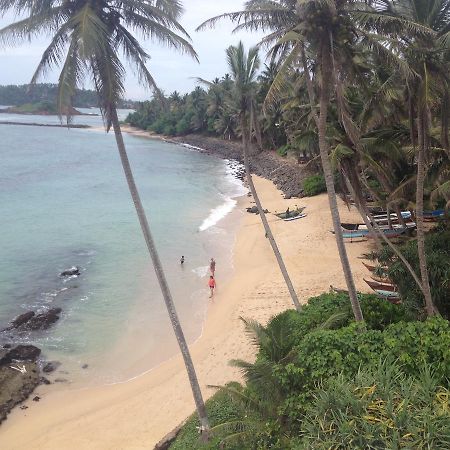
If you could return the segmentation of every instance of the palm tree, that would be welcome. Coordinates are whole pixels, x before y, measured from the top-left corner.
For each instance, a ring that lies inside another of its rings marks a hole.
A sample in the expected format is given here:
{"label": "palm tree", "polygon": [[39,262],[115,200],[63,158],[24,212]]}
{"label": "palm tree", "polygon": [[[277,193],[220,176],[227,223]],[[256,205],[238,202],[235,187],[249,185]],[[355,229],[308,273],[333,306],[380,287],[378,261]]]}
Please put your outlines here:
{"label": "palm tree", "polygon": [[149,87],[156,88],[155,83],[145,64],[149,56],[128,29],[133,29],[166,45],[180,50],[196,58],[196,53],[188,41],[188,35],[178,22],[182,10],[181,3],[176,0],[157,0],[144,2],[133,0],[126,0],[119,2],[105,0],[68,2],[64,0],[45,1],[23,0],[1,0],[0,13],[3,14],[10,10],[26,13],[28,17],[3,28],[0,32],[0,42],[7,45],[30,39],[41,33],[52,34],[51,43],[44,52],[32,79],[32,84],[49,69],[56,65],[63,65],[59,78],[58,103],[60,114],[67,113],[77,86],[85,75],[90,75],[96,88],[107,131],[113,128],[124,172],[148,250],[150,254],[173,328],[184,359],[202,428],[207,436],[209,425],[200,388],[188,347],[177,314],[134,179],[125,147],[117,114],[117,103],[124,93],[124,82],[125,69],[118,55],[119,50],[135,68],[142,82]]}
{"label": "palm tree", "polygon": [[267,238],[268,238],[273,250],[284,279],[295,307],[300,312],[301,306],[299,302],[285,265],[275,240],[272,233],[256,190],[251,176],[249,154],[249,146],[252,130],[255,129],[256,113],[256,107],[255,103],[256,91],[255,85],[256,73],[259,67],[258,49],[252,46],[246,54],[242,41],[236,46],[231,46],[226,50],[228,65],[234,81],[233,99],[238,113],[241,130],[243,147],[244,163],[246,174],[246,178],[263,224]]}
{"label": "palm tree", "polygon": [[[332,87],[335,79],[332,62],[334,40],[332,33],[340,28],[345,32],[339,37],[343,40],[349,37],[352,43],[351,30],[342,26],[349,26],[348,16],[344,16],[345,24],[335,10],[337,6],[334,0],[326,2],[317,0],[307,0],[300,2],[293,0],[276,0],[268,2],[264,0],[253,0],[246,2],[245,10],[221,15],[210,19],[199,26],[198,30],[210,26],[214,26],[220,19],[227,18],[238,24],[235,30],[243,29],[271,31],[261,42],[273,45],[272,56],[279,54],[283,55],[284,61],[281,72],[300,60],[300,50],[304,49],[305,43],[309,42],[309,50],[315,70],[305,65],[304,77],[308,78],[311,71],[321,81],[314,84],[319,87],[319,113],[316,112],[316,105],[313,90],[308,88],[310,96],[310,102],[318,131],[320,155],[327,189],[330,208],[339,254],[356,322],[363,321],[362,311],[360,307],[348,258],[343,239],[332,170],[329,157],[329,145],[327,141],[327,128],[328,112],[331,100]],[[274,83],[275,87],[269,95],[273,95],[274,90],[280,91],[276,78]]]}
{"label": "palm tree", "polygon": [[433,106],[441,111],[441,136],[442,146],[448,150],[449,104],[448,56],[450,49],[450,28],[449,24],[450,0],[436,0],[425,2],[418,0],[401,0],[394,2],[387,0],[378,0],[373,2],[373,9],[359,14],[357,18],[363,24],[393,38],[394,47],[404,58],[413,71],[415,76],[404,80],[407,87],[407,99],[409,106],[410,131],[413,148],[417,148],[416,207],[417,241],[420,270],[427,314],[434,315],[437,311],[433,303],[429,282],[425,251],[425,238],[423,222],[424,196],[424,186],[430,149],[431,110]]}

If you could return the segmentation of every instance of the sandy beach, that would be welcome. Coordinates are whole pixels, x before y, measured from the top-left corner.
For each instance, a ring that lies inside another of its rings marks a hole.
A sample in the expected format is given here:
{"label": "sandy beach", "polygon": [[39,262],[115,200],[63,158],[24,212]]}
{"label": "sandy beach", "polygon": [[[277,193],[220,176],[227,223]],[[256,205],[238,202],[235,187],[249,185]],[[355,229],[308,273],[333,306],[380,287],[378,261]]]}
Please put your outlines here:
{"label": "sandy beach", "polygon": [[[1,449],[149,449],[167,433],[194,411],[194,403],[181,356],[175,356],[147,373],[125,383],[80,390],[53,390],[51,385],[39,387],[35,394],[41,397],[40,402],[26,401],[27,410],[15,409],[0,428]],[[205,398],[215,393],[208,385],[220,385],[240,378],[238,371],[226,363],[235,357],[250,360],[254,357],[254,350],[244,334],[240,316],[257,320],[264,323],[272,316],[292,306],[270,246],[265,236],[259,216],[246,213],[236,237],[234,252],[234,275],[226,285],[219,283],[216,295],[210,304],[202,336],[190,348]],[[299,297],[304,304],[309,297],[329,290],[330,285],[345,288],[334,237],[329,231],[332,227],[326,194],[310,198],[285,200],[270,180],[253,177],[264,207],[273,212],[285,211],[287,207],[306,206],[307,217],[286,223],[270,213],[268,218]],[[367,242],[346,244],[358,290],[368,291],[362,278],[368,275],[357,257],[369,249]],[[359,220],[356,210],[349,211],[340,200],[341,220],[347,222]],[[237,206],[242,209],[251,204],[252,198],[244,197]]]}

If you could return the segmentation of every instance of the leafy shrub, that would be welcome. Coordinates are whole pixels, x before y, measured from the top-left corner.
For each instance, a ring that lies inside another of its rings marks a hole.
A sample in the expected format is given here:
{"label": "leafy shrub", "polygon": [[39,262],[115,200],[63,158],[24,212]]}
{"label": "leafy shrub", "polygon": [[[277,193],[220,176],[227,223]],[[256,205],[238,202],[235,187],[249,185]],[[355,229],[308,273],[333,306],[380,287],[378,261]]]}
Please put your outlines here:
{"label": "leafy shrub", "polygon": [[308,333],[293,351],[294,355],[291,363],[278,367],[278,372],[281,382],[290,389],[312,390],[317,381],[329,378],[341,373],[347,376],[351,376],[357,373],[360,367],[367,367],[375,365],[380,358],[384,359],[390,357],[397,359],[402,365],[403,371],[410,375],[416,375],[424,362],[433,365],[436,375],[442,382],[446,382],[446,378],[450,379],[450,323],[439,317],[435,317],[422,322],[417,321],[408,323],[400,322],[387,326],[383,331],[375,330],[360,331],[355,324],[336,330],[319,330]]}
{"label": "leafy shrub", "polygon": [[332,448],[347,449],[398,449],[403,448],[426,449],[450,449],[450,411],[449,404],[450,390],[441,387],[430,366],[424,365],[417,376],[408,376],[402,371],[402,367],[396,363],[386,361],[375,368],[359,371],[354,378],[347,378],[341,374],[325,383],[323,387],[314,393],[314,401],[308,409],[302,428],[303,439],[291,448],[298,449],[328,449]]}
{"label": "leafy shrub", "polygon": [[323,175],[315,175],[306,178],[303,182],[304,195],[309,196],[313,196],[326,191],[326,187],[325,180]]}
{"label": "leafy shrub", "polygon": [[288,156],[287,155],[288,151],[290,148],[291,147],[287,144],[282,146],[277,149],[277,154],[282,157]]}
{"label": "leafy shrub", "polygon": [[[271,328],[278,327],[287,330],[287,337],[281,342],[288,352],[293,346],[301,342],[305,335],[327,321],[334,318],[333,323],[333,328],[348,326],[354,319],[348,294],[338,293],[327,293],[310,299],[299,314],[296,310],[288,310],[274,317],[267,327],[270,333],[276,332]],[[386,301],[381,300],[372,294],[358,294],[364,318],[368,329],[383,329],[391,323],[414,320],[415,316],[403,305],[394,305]]]}
{"label": "leafy shrub", "polygon": [[[170,450],[178,450],[195,449],[210,450],[219,448],[219,444],[222,438],[218,435],[212,437],[208,443],[202,443],[198,431],[200,424],[196,413],[191,416],[183,427],[176,439],[170,446]],[[232,398],[223,391],[219,391],[206,402],[207,412],[211,427],[213,427],[218,424],[235,420],[240,419],[239,411],[234,404]],[[226,447],[230,450],[240,450],[242,447]]]}

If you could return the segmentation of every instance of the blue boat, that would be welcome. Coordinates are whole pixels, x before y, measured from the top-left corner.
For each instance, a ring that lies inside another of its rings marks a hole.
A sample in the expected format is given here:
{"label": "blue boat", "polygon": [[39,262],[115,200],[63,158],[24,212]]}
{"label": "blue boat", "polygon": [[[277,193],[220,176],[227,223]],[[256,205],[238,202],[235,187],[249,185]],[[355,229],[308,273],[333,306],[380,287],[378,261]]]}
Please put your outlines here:
{"label": "blue boat", "polygon": [[437,210],[424,210],[423,212],[423,216],[425,220],[437,220],[445,217],[445,210],[443,209],[439,209]]}
{"label": "blue boat", "polygon": [[[370,238],[369,230],[357,230],[353,231],[347,231],[343,233],[344,240],[345,239],[368,238]],[[396,228],[394,229],[385,229],[384,228],[383,233],[385,236],[390,238],[399,236],[406,232],[409,228]],[[333,230],[332,233],[334,233]]]}

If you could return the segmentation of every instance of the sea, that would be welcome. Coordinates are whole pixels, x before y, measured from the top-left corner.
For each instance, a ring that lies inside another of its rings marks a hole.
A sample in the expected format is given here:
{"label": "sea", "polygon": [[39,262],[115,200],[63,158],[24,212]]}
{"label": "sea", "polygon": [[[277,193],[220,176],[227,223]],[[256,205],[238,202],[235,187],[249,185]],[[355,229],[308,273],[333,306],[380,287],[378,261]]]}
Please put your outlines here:
{"label": "sea", "polygon": [[[0,345],[10,341],[34,344],[41,348],[43,360],[61,363],[49,378],[65,386],[80,386],[124,382],[149,370],[177,353],[177,346],[122,170],[113,133],[104,132],[101,115],[74,116],[74,123],[91,125],[92,129],[74,129],[0,124],[0,330],[16,316],[27,311],[43,312],[54,307],[62,308],[61,319],[46,331],[25,333],[11,338],[7,332],[0,333]],[[210,302],[207,285],[210,257],[217,260],[216,276],[219,286],[232,275],[232,249],[242,213],[235,205],[247,191],[234,175],[235,166],[226,161],[189,147],[124,133],[124,137],[133,171],[186,337],[191,344],[200,336]],[[8,114],[1,113],[0,122],[59,123],[58,117]],[[61,278],[60,272],[73,266],[79,267],[81,275]],[[118,115],[124,120],[129,111],[121,110]],[[180,264],[180,257],[185,256],[185,264]],[[99,113],[91,109],[82,112]]]}

